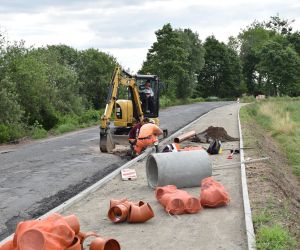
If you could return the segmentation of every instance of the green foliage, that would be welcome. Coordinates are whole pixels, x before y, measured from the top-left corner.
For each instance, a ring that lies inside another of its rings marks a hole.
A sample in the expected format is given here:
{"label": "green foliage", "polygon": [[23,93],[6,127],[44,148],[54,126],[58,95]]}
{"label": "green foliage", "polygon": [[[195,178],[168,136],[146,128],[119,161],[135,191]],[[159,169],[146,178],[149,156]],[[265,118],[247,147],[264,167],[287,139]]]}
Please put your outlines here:
{"label": "green foliage", "polygon": [[281,226],[279,225],[276,225],[272,226],[263,226],[258,230],[257,235],[256,243],[257,249],[270,250],[279,250],[292,249],[296,249],[296,240],[292,237],[289,235],[288,231]]}
{"label": "green foliage", "polygon": [[84,95],[91,107],[98,109],[104,106],[106,100],[107,92],[107,88],[110,82],[112,73],[114,69],[117,64],[116,60],[111,56],[107,55],[107,54],[96,49],[90,49],[79,52],[78,59],[76,66],[76,70],[78,74],[80,83],[81,83],[80,90]]}
{"label": "green foliage", "polygon": [[249,103],[257,101],[256,100],[254,96],[244,96],[239,100],[243,103]]}
{"label": "green foliage", "polygon": [[300,94],[300,74],[299,70],[300,66],[300,58],[296,52],[290,47],[271,40],[271,41],[265,43],[265,44],[258,53],[260,61],[257,65],[257,70],[262,76],[264,80],[262,82],[265,86],[265,92],[270,96],[285,95],[296,96]]}
{"label": "green foliage", "polygon": [[273,219],[271,215],[271,214],[267,213],[269,212],[264,211],[262,212],[254,215],[253,218],[254,227],[257,228],[258,228],[265,224],[269,222]]}
{"label": "green foliage", "polygon": [[255,22],[249,27],[241,32],[238,37],[241,45],[241,50],[240,55],[243,67],[243,73],[246,84],[250,94],[264,94],[272,96],[283,95],[298,96],[300,91],[299,53],[299,32],[291,33],[292,29],[291,24],[294,20],[282,19],[278,15],[270,18],[270,20],[261,23]]}
{"label": "green foliage", "polygon": [[4,124],[0,124],[0,143],[12,142],[20,138],[25,136],[25,131],[21,124],[12,124],[8,125]]}
{"label": "green foliage", "polygon": [[204,44],[205,52],[205,63],[204,67],[200,73],[198,77],[198,81],[197,90],[200,95],[204,97],[211,96],[216,96],[221,98],[239,96],[241,87],[241,67],[240,62],[238,56],[235,51],[231,49],[223,43],[221,43],[212,36],[207,38]]}
{"label": "green foliage", "polygon": [[195,90],[195,85],[197,80],[196,76],[202,68],[204,64],[204,50],[198,37],[198,33],[193,33],[190,29],[178,30],[174,30],[170,24],[166,24],[159,30],[155,32],[157,39],[147,53],[147,59],[143,64],[141,73],[150,73],[158,75],[162,81],[168,85],[167,91],[164,92],[171,98],[177,97],[178,98],[185,99],[192,96]]}
{"label": "green foliage", "polygon": [[43,126],[36,121],[33,125],[31,129],[31,138],[35,139],[39,139],[47,137],[48,133],[47,132],[43,127]]}
{"label": "green foliage", "polygon": [[24,113],[19,103],[18,102],[18,95],[16,92],[16,85],[7,78],[5,78],[0,81],[0,123],[7,124],[11,124],[18,123],[20,122],[22,118]]}
{"label": "green foliage", "polygon": [[190,104],[198,102],[203,102],[205,101],[204,98],[199,97],[197,98],[178,99],[177,98],[171,99],[165,96],[162,96],[160,99],[160,107],[163,108],[164,108],[177,105],[181,105]]}

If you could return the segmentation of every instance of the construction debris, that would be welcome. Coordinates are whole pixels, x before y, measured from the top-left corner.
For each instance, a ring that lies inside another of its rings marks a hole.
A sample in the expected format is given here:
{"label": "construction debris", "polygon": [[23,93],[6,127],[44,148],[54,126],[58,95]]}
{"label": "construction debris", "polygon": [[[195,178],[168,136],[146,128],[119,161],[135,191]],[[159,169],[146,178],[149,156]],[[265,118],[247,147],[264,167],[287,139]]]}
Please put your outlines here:
{"label": "construction debris", "polygon": [[131,169],[125,168],[127,169],[123,169],[122,168],[121,173],[122,180],[133,180],[137,179],[136,169],[135,171],[135,169]]}

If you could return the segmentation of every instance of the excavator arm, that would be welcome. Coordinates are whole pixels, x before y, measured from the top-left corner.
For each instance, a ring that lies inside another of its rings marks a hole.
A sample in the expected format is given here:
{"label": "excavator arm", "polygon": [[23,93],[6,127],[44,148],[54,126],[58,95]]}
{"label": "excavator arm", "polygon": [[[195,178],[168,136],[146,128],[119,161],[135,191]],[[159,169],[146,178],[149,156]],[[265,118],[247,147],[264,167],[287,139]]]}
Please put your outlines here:
{"label": "excavator arm", "polygon": [[130,75],[130,74],[123,70],[118,66],[114,70],[110,85],[109,91],[107,99],[104,113],[101,118],[100,131],[100,148],[101,152],[110,152],[114,149],[115,145],[113,137],[110,128],[110,122],[117,98],[119,86],[122,85],[130,88],[131,90],[133,100],[132,100],[136,108],[140,121],[143,119],[143,114],[138,88],[136,84],[136,79]]}

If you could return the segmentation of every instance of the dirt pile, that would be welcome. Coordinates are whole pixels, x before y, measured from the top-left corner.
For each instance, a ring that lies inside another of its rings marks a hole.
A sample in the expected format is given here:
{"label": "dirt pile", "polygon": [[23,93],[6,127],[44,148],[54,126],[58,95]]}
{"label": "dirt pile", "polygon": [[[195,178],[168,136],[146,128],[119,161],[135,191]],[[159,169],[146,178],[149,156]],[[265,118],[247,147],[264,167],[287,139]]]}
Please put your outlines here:
{"label": "dirt pile", "polygon": [[205,130],[198,134],[193,138],[191,140],[192,142],[196,142],[207,143],[212,139],[217,139],[223,141],[221,142],[232,141],[239,141],[239,138],[237,138],[231,137],[223,127],[216,127],[210,126]]}

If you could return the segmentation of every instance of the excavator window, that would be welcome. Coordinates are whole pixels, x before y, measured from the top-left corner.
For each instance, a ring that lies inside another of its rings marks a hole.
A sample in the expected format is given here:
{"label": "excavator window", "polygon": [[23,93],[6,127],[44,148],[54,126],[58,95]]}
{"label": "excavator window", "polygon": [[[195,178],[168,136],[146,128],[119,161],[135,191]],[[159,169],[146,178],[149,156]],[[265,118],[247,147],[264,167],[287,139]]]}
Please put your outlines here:
{"label": "excavator window", "polygon": [[137,79],[137,83],[139,90],[140,97],[142,105],[142,109],[144,114],[144,116],[152,118],[157,117],[158,117],[158,109],[159,105],[158,100],[159,91],[158,86],[158,82],[156,79],[152,78],[144,78],[140,79]]}

